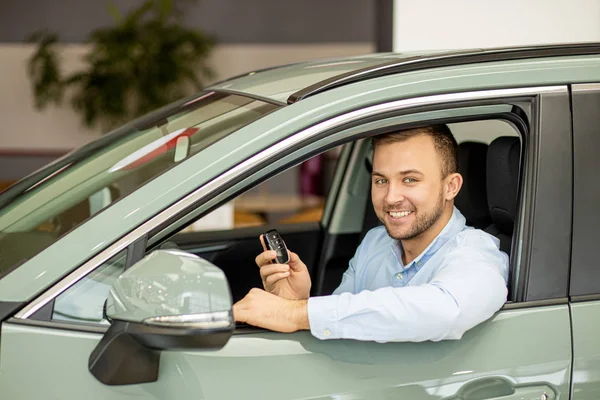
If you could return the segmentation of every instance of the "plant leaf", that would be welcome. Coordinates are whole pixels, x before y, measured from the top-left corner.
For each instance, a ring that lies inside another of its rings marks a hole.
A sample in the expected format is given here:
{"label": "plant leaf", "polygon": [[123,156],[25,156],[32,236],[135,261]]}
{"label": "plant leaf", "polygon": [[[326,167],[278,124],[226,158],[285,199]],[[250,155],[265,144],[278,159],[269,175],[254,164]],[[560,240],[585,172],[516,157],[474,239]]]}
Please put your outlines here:
{"label": "plant leaf", "polygon": [[38,31],[29,36],[27,41],[37,43],[38,47],[28,62],[28,73],[34,94],[36,109],[44,109],[49,103],[60,103],[64,93],[64,85],[61,76],[55,45],[58,39],[57,35],[49,33],[45,31]]}
{"label": "plant leaf", "polygon": [[65,88],[69,87],[71,106],[79,112],[85,125],[112,128],[134,118],[151,111],[200,89],[204,78],[209,77],[210,70],[205,62],[215,43],[213,38],[196,29],[189,28],[177,23],[178,19],[183,16],[183,4],[190,4],[196,0],[144,0],[139,6],[123,15],[111,1],[107,1],[107,11],[115,21],[114,26],[100,28],[91,32],[86,41],[91,48],[84,58],[84,68],[63,78],[60,73],[58,56],[53,49],[58,37],[46,32],[35,32],[28,39],[38,45],[37,50],[30,60],[28,70],[37,105],[42,107],[52,101],[57,102],[62,98]]}

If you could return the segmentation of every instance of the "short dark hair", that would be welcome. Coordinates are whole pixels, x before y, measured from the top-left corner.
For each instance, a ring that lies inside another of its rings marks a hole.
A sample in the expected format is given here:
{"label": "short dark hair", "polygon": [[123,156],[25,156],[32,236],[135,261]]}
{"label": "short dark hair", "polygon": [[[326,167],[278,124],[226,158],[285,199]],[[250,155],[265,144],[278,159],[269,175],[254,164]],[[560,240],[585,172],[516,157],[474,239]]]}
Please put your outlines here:
{"label": "short dark hair", "polygon": [[444,123],[440,125],[436,125],[407,129],[378,135],[372,138],[372,144],[374,149],[379,145],[388,144],[396,142],[402,142],[414,137],[421,136],[428,136],[433,139],[435,148],[441,157],[442,163],[442,177],[444,178],[450,174],[458,172],[459,165],[458,154],[458,145],[456,140],[449,129]]}

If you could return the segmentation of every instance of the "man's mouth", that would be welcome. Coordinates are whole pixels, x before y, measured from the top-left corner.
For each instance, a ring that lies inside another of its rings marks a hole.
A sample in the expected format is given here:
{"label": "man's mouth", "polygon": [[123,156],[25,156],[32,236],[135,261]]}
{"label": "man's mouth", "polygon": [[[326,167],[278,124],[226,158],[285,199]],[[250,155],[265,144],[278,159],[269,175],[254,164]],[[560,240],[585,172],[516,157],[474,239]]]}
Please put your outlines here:
{"label": "man's mouth", "polygon": [[413,212],[414,211],[388,211],[388,213],[391,217],[395,219],[399,219],[407,216]]}

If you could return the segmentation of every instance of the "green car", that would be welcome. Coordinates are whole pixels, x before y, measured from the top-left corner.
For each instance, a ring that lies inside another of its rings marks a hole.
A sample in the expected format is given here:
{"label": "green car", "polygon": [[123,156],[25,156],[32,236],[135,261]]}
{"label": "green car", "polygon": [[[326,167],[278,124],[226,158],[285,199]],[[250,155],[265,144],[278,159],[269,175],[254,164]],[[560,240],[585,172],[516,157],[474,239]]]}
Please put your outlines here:
{"label": "green car", "polygon": [[[347,399],[600,399],[600,278],[597,245],[600,211],[600,43],[437,53],[383,54],[300,63],[251,73],[216,84],[201,93],[162,108],[80,148],[16,183],[0,195],[0,399]],[[446,123],[457,139],[464,186],[455,203],[472,226],[496,235],[510,258],[509,301],[492,318],[467,332],[459,341],[384,343],[349,340],[318,340],[307,331],[285,334],[234,324],[231,305],[262,282],[253,259],[262,251],[258,236],[275,227],[306,264],[312,277],[313,297],[333,292],[365,232],[379,224],[370,201],[371,135],[433,123]],[[311,177],[309,183],[298,181],[298,176]]]}

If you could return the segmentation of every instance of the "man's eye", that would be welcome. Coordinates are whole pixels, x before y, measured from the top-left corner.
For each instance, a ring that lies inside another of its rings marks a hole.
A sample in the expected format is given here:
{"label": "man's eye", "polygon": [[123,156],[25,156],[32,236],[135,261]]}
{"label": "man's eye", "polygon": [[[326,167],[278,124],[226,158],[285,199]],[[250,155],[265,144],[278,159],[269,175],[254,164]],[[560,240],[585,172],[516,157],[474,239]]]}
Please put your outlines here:
{"label": "man's eye", "polygon": [[414,183],[418,181],[414,178],[407,177],[403,179],[404,183]]}
{"label": "man's eye", "polygon": [[373,182],[378,185],[382,185],[387,183],[387,180],[385,179],[377,179]]}

